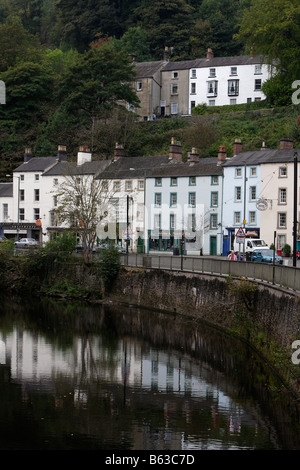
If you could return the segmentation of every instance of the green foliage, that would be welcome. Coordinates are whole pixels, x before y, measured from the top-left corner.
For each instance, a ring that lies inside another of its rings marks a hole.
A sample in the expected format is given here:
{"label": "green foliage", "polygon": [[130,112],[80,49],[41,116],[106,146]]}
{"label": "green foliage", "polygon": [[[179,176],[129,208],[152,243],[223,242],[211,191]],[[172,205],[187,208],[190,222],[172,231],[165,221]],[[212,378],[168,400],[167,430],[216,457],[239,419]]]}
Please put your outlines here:
{"label": "green foliage", "polygon": [[291,104],[292,96],[292,83],[290,77],[284,73],[280,72],[273,76],[265,82],[263,83],[262,88],[263,93],[267,96],[267,104],[271,106],[277,106],[275,107],[283,106],[287,106]]}
{"label": "green foliage", "polygon": [[113,281],[117,275],[120,269],[121,264],[120,261],[120,255],[118,249],[113,246],[101,252],[100,267],[99,266],[100,275],[102,279],[105,290],[108,291]]}
{"label": "green foliage", "polygon": [[300,77],[300,66],[299,62],[300,50],[300,7],[299,0],[253,0],[250,8],[245,11],[240,24],[240,30],[236,37],[240,40],[246,41],[247,46],[252,49],[254,53],[259,53],[267,56],[270,63],[275,63],[289,78],[291,83]]}
{"label": "green foliage", "polygon": [[285,255],[288,256],[290,255],[291,251],[291,246],[289,244],[285,244],[282,250]]}
{"label": "green foliage", "polygon": [[42,49],[39,40],[28,32],[23,26],[19,17],[17,16],[9,16],[4,24],[0,24],[0,72],[8,70],[10,67],[14,66],[18,63],[35,61],[36,62],[40,61],[42,56]]}
{"label": "green foliage", "polygon": [[209,106],[205,103],[200,104],[194,107],[191,113],[196,116],[198,115],[215,114],[224,114],[238,112],[243,111],[247,111],[266,108],[267,104],[265,100],[255,102],[238,104],[233,105],[215,106]]}
{"label": "green foliage", "polygon": [[120,99],[134,105],[138,105],[138,100],[136,94],[129,83],[134,79],[135,73],[129,58],[126,53],[116,51],[111,42],[103,44],[100,48],[93,48],[79,57],[75,64],[68,70],[60,84],[58,99],[62,101],[62,107],[71,112],[76,114],[84,112],[91,117],[99,116],[106,109],[112,109]]}
{"label": "green foliage", "polygon": [[42,255],[48,256],[54,261],[64,261],[70,257],[70,255],[74,250],[77,242],[76,239],[76,235],[72,232],[64,231],[62,234],[58,235],[53,239],[46,243],[44,247],[41,248]]}

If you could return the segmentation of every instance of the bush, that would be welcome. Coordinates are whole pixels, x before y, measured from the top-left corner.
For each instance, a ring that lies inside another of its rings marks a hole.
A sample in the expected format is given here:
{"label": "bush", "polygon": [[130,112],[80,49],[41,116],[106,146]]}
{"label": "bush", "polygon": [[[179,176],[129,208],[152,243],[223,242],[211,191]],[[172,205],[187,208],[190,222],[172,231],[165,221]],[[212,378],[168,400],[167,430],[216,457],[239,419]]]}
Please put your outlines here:
{"label": "bush", "polygon": [[100,265],[100,273],[103,283],[105,290],[108,291],[111,286],[113,280],[117,275],[119,271],[121,265],[120,260],[120,255],[117,247],[110,247],[109,249],[103,250],[101,254]]}

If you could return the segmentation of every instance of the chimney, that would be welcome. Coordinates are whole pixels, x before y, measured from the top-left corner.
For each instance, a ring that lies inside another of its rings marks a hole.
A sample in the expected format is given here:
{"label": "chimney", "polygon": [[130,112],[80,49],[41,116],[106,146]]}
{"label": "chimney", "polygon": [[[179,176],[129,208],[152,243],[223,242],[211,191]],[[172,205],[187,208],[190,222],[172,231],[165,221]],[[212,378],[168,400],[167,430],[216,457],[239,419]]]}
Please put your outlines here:
{"label": "chimney", "polygon": [[241,139],[237,139],[237,137],[234,142],[233,149],[233,156],[237,155],[238,153],[242,152],[242,144]]}
{"label": "chimney", "polygon": [[192,148],[192,151],[189,153],[188,160],[190,164],[194,164],[199,162],[199,153],[198,155],[197,150],[196,148]]}
{"label": "chimney", "polygon": [[209,49],[208,47],[206,55],[206,59],[210,60],[211,59],[214,57],[213,51],[210,47]]}
{"label": "chimney", "polygon": [[180,142],[175,141],[174,137],[172,137],[171,142],[171,144],[169,150],[169,160],[176,163],[178,162],[182,162],[182,147]]}
{"label": "chimney", "polygon": [[265,141],[262,142],[261,150],[263,151],[264,150],[268,150],[268,148],[265,143]]}
{"label": "chimney", "polygon": [[293,140],[292,140],[288,138],[283,137],[282,139],[281,137],[280,144],[280,149],[293,149]]}
{"label": "chimney", "polygon": [[115,144],[114,155],[114,161],[117,161],[119,158],[124,157],[124,149],[122,145],[117,143]]}
{"label": "chimney", "polygon": [[33,156],[31,152],[31,149],[29,148],[25,148],[24,157],[24,163],[26,163],[33,158]]}
{"label": "chimney", "polygon": [[79,151],[77,155],[77,164],[78,166],[82,165],[87,162],[91,162],[92,158],[92,153],[91,155],[90,149],[85,146],[80,146],[79,149]]}
{"label": "chimney", "polygon": [[219,164],[223,163],[226,159],[227,158],[227,154],[225,148],[225,146],[220,146],[218,154],[218,164]]}
{"label": "chimney", "polygon": [[165,46],[164,51],[164,53],[163,60],[168,62],[170,57],[169,50],[168,46]]}
{"label": "chimney", "polygon": [[66,161],[67,159],[67,155],[66,146],[59,145],[58,148],[57,156],[57,160],[62,161],[60,160]]}

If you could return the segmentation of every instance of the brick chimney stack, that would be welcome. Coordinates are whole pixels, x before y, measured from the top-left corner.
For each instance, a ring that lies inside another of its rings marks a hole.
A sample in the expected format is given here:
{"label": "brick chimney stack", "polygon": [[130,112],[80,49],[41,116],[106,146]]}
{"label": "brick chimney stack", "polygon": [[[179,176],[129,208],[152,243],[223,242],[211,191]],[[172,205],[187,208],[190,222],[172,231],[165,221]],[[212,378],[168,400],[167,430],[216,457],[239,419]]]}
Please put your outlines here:
{"label": "brick chimney stack", "polygon": [[191,164],[198,163],[199,161],[199,155],[196,148],[192,148],[192,150],[189,154],[189,163]]}
{"label": "brick chimney stack", "polygon": [[117,142],[115,145],[114,154],[114,161],[117,161],[119,158],[124,157],[124,149],[122,145]]}
{"label": "brick chimney stack", "polygon": [[206,59],[210,60],[211,59],[214,57],[213,51],[210,47],[209,49],[208,47],[206,55]]}
{"label": "brick chimney stack", "polygon": [[233,149],[233,156],[237,155],[238,153],[242,152],[242,144],[241,139],[237,139],[237,137],[234,142]]}
{"label": "brick chimney stack", "polygon": [[169,160],[176,163],[178,162],[182,162],[182,147],[180,142],[175,141],[174,137],[172,137],[170,146],[169,151]]}
{"label": "brick chimney stack", "polygon": [[226,159],[227,158],[227,154],[226,151],[225,146],[220,146],[218,154],[218,164],[219,164],[223,163]]}
{"label": "brick chimney stack", "polygon": [[283,137],[282,139],[281,137],[280,144],[280,149],[292,149],[294,148],[293,144],[293,140],[292,140],[288,138]]}
{"label": "brick chimney stack", "polygon": [[31,152],[31,149],[29,148],[25,148],[24,157],[24,163],[26,163],[33,158],[33,156]]}

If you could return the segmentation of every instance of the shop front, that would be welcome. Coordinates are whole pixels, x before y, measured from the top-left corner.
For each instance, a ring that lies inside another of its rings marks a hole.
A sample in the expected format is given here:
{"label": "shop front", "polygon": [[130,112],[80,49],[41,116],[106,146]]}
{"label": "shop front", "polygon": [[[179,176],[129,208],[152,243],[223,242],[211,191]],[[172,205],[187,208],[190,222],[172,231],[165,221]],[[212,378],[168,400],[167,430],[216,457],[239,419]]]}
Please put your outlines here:
{"label": "shop front", "polygon": [[10,222],[1,222],[1,228],[2,234],[6,236],[9,239],[32,238],[39,242],[41,241],[42,231],[41,226],[36,223],[28,223],[22,222],[18,223]]}

